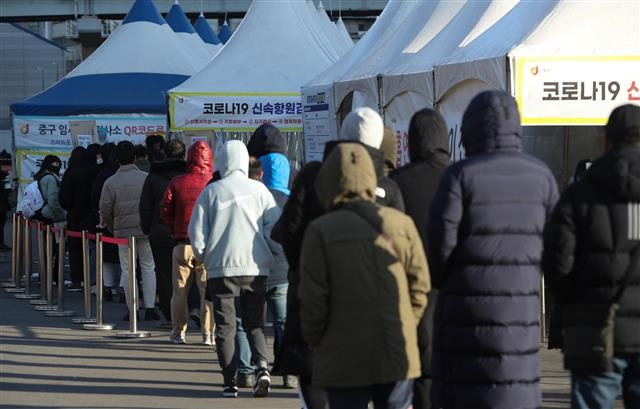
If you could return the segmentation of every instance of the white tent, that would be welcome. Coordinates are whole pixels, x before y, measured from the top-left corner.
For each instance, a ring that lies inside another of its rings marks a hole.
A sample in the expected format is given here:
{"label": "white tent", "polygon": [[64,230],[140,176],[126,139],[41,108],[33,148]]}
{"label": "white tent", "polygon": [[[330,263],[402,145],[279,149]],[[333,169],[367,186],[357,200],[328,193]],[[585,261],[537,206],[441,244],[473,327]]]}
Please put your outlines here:
{"label": "white tent", "polygon": [[317,7],[317,13],[318,13],[320,22],[329,40],[333,45],[337,52],[339,57],[343,55],[353,46],[353,42],[349,38],[350,44],[345,39],[342,33],[338,31],[338,27],[332,23],[329,17],[326,12],[321,0],[318,0]]}
{"label": "white tent", "polygon": [[[300,87],[336,61],[335,53],[323,46],[322,39],[314,28],[319,25],[316,11],[309,8],[307,0],[270,1],[266,0],[254,0],[245,17],[227,44],[204,69],[179,86],[169,91],[170,128],[175,131],[216,130],[250,132],[263,123],[272,123],[284,131],[300,131],[302,127],[302,107],[300,101]],[[312,11],[315,17],[315,23],[309,21],[308,17]]]}
{"label": "white tent", "polygon": [[[325,142],[337,138],[337,122],[336,113],[342,99],[334,98],[334,81],[344,76],[352,69],[367,60],[368,56],[375,53],[377,45],[381,40],[397,30],[402,24],[415,6],[414,2],[404,2],[400,0],[390,0],[373,25],[359,41],[337,62],[307,83],[302,88],[302,97],[305,113],[305,159],[308,161],[322,158]],[[377,107],[377,97],[365,92],[355,91],[360,95],[366,96],[370,106]]]}
{"label": "white tent", "polygon": [[336,22],[335,23],[337,31],[338,29],[339,38],[341,38],[341,41],[345,43],[347,50],[351,48],[354,44],[352,39],[347,29],[341,16],[340,16]]}
{"label": "white tent", "polygon": [[[392,64],[384,68],[382,80],[382,105],[384,109],[386,123],[398,138],[400,147],[399,152],[401,165],[408,161],[408,155],[406,139],[409,121],[413,113],[423,108],[434,106],[433,74],[433,65],[447,57],[459,47],[475,38],[490,27],[516,5],[518,0],[475,0],[471,1],[454,1],[440,2],[420,31],[395,58]],[[455,158],[454,144],[451,145],[451,152]]]}
{"label": "white tent", "polygon": [[640,82],[637,77],[640,67],[640,2],[619,0],[603,2],[580,2],[564,0],[554,1],[540,0],[534,2],[522,1],[488,30],[435,66],[434,78],[436,104],[447,119],[449,127],[457,127],[468,103],[478,91],[488,88],[496,88],[510,91],[518,99],[524,125],[603,125],[614,106],[640,100],[640,92],[633,89],[633,83],[640,89]]}
{"label": "white tent", "polygon": [[[344,99],[353,93],[353,107],[360,106],[370,106],[377,109],[381,109],[379,94],[379,74],[383,74],[386,68],[394,63],[398,55],[416,36],[439,6],[440,1],[433,0],[419,2],[407,1],[401,2],[401,10],[393,25],[393,29],[388,31],[373,44],[367,56],[352,67],[339,78],[334,79],[334,87],[336,106],[340,106]],[[454,0],[453,3],[459,3],[459,0]]]}

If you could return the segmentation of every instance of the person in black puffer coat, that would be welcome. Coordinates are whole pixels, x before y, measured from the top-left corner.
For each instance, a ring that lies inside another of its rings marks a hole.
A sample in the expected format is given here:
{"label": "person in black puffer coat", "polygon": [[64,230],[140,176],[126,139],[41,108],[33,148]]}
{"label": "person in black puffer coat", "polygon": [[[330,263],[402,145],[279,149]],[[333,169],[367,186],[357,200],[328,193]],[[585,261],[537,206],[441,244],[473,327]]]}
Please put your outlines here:
{"label": "person in black puffer coat", "polygon": [[442,177],[431,205],[427,229],[427,253],[434,286],[439,289],[434,321],[431,394],[433,407],[446,409],[493,408],[537,408],[541,406],[539,349],[540,335],[539,322],[540,266],[543,229],[557,199],[557,188],[554,176],[543,162],[522,152],[520,117],[515,99],[504,91],[485,91],[473,98],[462,118],[462,142],[468,157],[451,165]]}
{"label": "person in black puffer coat", "polygon": [[[95,153],[79,146],[72,150],[67,168],[60,184],[59,199],[62,208],[66,210],[67,222],[67,229],[79,232],[85,230],[91,233],[95,232],[98,220],[95,213],[91,211],[90,204],[91,187],[98,172]],[[69,257],[71,284],[69,290],[78,290],[82,288],[81,284],[84,280],[83,271],[83,256],[82,239],[78,238],[68,237],[67,241]]]}
{"label": "person in black puffer coat", "polygon": [[185,152],[185,146],[182,141],[174,139],[165,143],[163,147],[165,159],[151,163],[150,172],[146,179],[142,189],[139,206],[141,227],[144,234],[148,235],[155,264],[158,305],[160,310],[164,316],[166,327],[172,321],[171,314],[171,301],[173,284],[172,273],[172,256],[175,243],[170,230],[164,223],[160,211],[160,205],[164,193],[172,178],[185,173],[186,169]]}
{"label": "person in black puffer coat", "polygon": [[[420,234],[426,252],[426,228],[430,205],[441,177],[450,163],[448,148],[448,131],[445,120],[440,114],[433,110],[426,108],[415,113],[411,119],[408,132],[408,143],[410,164],[391,172],[389,177],[397,183],[401,191],[407,213],[413,220]],[[430,363],[433,314],[438,291],[434,289],[428,295],[429,302],[426,311],[419,324],[418,333],[418,342],[421,359],[422,374],[414,383],[413,405],[414,409],[429,409],[431,405],[430,393],[431,379]]]}
{"label": "person in black puffer coat", "polygon": [[[608,305],[619,288],[630,261],[632,252],[640,243],[640,107],[629,104],[616,108],[611,114],[605,129],[608,150],[591,165],[583,176],[564,191],[546,228],[542,264],[547,282],[559,305],[581,304]],[[640,408],[640,365],[640,269],[636,267],[630,277],[619,304],[615,319],[613,372],[591,373],[572,372],[572,408],[612,408],[621,387],[626,408]]]}
{"label": "person in black puffer coat", "polygon": [[273,374],[294,375],[299,376],[299,384],[304,405],[307,409],[328,409],[328,400],[325,389],[312,386],[311,371],[311,349],[303,339],[300,318],[300,303],[297,295],[300,279],[299,264],[303,238],[307,227],[310,222],[324,213],[323,209],[315,193],[314,182],[322,164],[317,160],[304,165],[295,179],[289,200],[285,204],[280,218],[272,230],[271,235],[272,239],[281,244],[289,265],[286,316],[286,320],[282,344],[279,352],[276,356],[273,369]]}

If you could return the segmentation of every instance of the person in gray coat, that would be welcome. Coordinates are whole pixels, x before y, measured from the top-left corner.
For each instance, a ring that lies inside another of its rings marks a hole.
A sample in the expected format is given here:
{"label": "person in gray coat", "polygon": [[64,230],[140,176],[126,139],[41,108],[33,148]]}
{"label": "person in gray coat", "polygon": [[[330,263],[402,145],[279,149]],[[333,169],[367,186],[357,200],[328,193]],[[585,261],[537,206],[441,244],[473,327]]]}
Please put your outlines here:
{"label": "person in gray coat", "polygon": [[541,406],[539,348],[540,265],[543,229],[558,196],[555,178],[545,163],[522,152],[522,130],[516,101],[508,93],[501,91],[484,91],[472,99],[462,118],[462,141],[467,157],[449,167],[442,177],[431,205],[427,229],[427,253],[434,286],[440,289],[435,312],[432,371],[433,380],[431,394],[433,408],[536,408]]}
{"label": "person in gray coat", "polygon": [[[146,172],[141,171],[134,163],[134,145],[128,141],[120,141],[116,147],[116,153],[119,167],[115,174],[106,180],[102,189],[99,205],[100,213],[108,230],[113,232],[114,237],[121,238],[135,237],[136,253],[140,265],[143,288],[143,298],[145,311],[144,320],[158,320],[159,316],[155,309],[156,286],[155,265],[148,238],[141,230],[139,206],[142,189],[147,176]],[[118,245],[119,257],[121,268],[121,283],[125,291],[127,306],[131,309],[131,293],[129,285],[129,272],[128,245]],[[129,313],[124,316],[125,321],[129,319]],[[133,306],[134,312],[138,306]]]}

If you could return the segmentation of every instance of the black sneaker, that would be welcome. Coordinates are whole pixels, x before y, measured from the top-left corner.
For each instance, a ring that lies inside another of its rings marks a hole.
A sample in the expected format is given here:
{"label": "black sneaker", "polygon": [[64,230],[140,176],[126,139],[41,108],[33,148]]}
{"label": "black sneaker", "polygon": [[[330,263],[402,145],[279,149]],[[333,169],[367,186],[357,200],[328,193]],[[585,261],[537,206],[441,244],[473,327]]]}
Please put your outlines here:
{"label": "black sneaker", "polygon": [[113,301],[113,293],[111,288],[109,287],[104,287],[103,290],[103,301]]}
{"label": "black sneaker", "polygon": [[232,384],[233,385],[227,385],[223,386],[222,396],[225,397],[231,398],[236,398],[238,393],[238,387]]}
{"label": "black sneaker", "polygon": [[253,390],[253,397],[266,397],[269,393],[271,382],[269,373],[266,368],[261,368],[256,371],[256,379]]}
{"label": "black sneaker", "polygon": [[147,321],[155,321],[160,319],[160,317],[155,308],[147,308],[145,309],[144,320]]}
{"label": "black sneaker", "polygon": [[81,282],[72,282],[72,283],[67,286],[66,285],[66,290],[70,292],[78,292],[83,291],[83,286]]}

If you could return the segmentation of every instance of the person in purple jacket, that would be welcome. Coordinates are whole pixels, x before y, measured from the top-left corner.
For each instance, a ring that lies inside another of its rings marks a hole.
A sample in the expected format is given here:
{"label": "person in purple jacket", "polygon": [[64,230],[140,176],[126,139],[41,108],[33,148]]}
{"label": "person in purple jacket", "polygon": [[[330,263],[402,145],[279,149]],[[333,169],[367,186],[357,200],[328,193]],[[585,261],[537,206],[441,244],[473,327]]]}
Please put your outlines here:
{"label": "person in purple jacket", "polygon": [[431,394],[433,408],[536,408],[541,406],[539,348],[540,261],[544,226],[558,197],[556,180],[544,163],[522,152],[522,130],[516,101],[508,93],[501,91],[486,91],[477,95],[470,103],[462,118],[462,141],[467,157],[449,167],[442,177],[432,203],[427,228],[427,250],[433,285],[440,290],[435,311],[432,368],[433,381]]}

